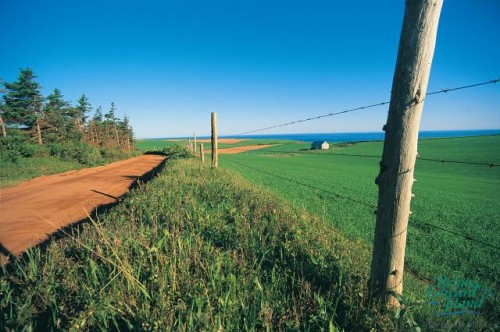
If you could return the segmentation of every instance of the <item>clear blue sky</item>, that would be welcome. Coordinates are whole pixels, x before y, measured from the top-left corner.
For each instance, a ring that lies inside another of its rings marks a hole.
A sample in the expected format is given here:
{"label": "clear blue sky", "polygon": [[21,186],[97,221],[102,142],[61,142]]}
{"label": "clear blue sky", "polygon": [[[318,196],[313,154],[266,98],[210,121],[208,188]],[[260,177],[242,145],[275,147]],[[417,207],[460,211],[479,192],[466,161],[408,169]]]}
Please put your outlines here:
{"label": "clear blue sky", "polygon": [[[404,9],[404,1],[293,1],[177,0],[173,1],[49,0],[0,0],[0,77],[9,82],[16,79],[20,68],[31,67],[37,75],[45,96],[58,87],[67,100],[74,101],[84,92],[94,107],[101,105],[105,110],[115,101],[119,116],[129,115],[137,137],[167,137],[209,134],[210,112],[219,112],[219,134],[228,135],[303,118],[383,101],[389,99]],[[444,0],[429,88],[431,91],[500,77],[500,0]],[[500,128],[500,84],[430,97],[426,100],[421,126],[421,130]],[[386,120],[387,106],[304,123],[262,133],[343,132],[379,131]]]}

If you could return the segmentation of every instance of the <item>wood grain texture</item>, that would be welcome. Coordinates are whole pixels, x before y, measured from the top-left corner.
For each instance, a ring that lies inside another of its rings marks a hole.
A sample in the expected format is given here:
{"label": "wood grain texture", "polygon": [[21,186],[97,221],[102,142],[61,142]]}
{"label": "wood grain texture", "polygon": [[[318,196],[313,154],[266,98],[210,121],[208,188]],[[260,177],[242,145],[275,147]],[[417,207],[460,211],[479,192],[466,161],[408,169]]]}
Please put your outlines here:
{"label": "wood grain texture", "polygon": [[377,296],[391,306],[396,306],[400,303],[391,293],[403,294],[403,273],[407,231],[414,176],[414,170],[417,153],[418,133],[431,67],[436,40],[438,24],[443,0],[407,0],[406,7],[393,82],[388,119],[384,127],[386,131],[382,158],[379,174],[375,182],[379,187],[379,193],[371,272],[370,288]]}

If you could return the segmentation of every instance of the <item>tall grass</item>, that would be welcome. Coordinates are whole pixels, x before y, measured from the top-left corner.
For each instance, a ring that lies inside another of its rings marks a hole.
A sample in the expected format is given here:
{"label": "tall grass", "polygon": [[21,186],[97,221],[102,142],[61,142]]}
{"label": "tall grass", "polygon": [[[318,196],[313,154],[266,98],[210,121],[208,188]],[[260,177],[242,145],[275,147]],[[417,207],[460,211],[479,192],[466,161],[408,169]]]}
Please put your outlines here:
{"label": "tall grass", "polygon": [[[416,196],[412,200],[413,217],[410,221],[407,251],[407,267],[427,279],[434,280],[445,274],[461,278],[477,279],[491,287],[498,288],[500,265],[496,262],[497,250],[474,241],[428,226],[428,223],[498,247],[500,237],[498,219],[500,211],[500,201],[497,194],[500,188],[500,168],[481,165],[468,165],[417,160],[415,175],[417,181],[412,189]],[[282,146],[281,151],[276,147],[236,155],[222,155],[220,162],[221,166],[237,171],[249,180],[274,192],[296,206],[307,208],[309,212],[324,217],[325,221],[351,238],[364,241],[369,247],[372,243],[375,217],[373,212],[377,202],[377,188],[374,181],[378,173],[382,142],[372,142],[333,148],[329,151],[299,151],[291,145]],[[500,159],[500,136],[488,136],[451,139],[423,140],[419,143],[419,153],[423,158],[492,163],[498,163]]]}
{"label": "tall grass", "polygon": [[[366,286],[368,282],[369,252],[339,234],[320,217],[311,215],[303,209],[293,207],[267,190],[259,189],[228,171],[209,168],[192,159],[169,161],[163,172],[152,181],[135,189],[117,206],[69,232],[66,236],[49,244],[46,249],[32,248],[20,259],[3,268],[0,277],[0,330],[149,330],[212,331],[297,330],[314,331],[339,329],[348,331],[409,329],[416,322],[432,329],[482,329],[488,324],[481,316],[463,317],[437,317],[421,306],[413,307],[411,296],[405,299],[405,305],[397,316],[369,304]],[[422,284],[410,278],[410,288]]]}
{"label": "tall grass", "polygon": [[268,193],[260,191],[223,171],[210,169],[193,160],[178,160],[171,163],[157,179],[136,189],[121,204],[59,240],[51,243],[45,250],[33,248],[22,258],[3,268],[0,283],[0,329],[27,329],[176,330],[308,330],[390,328],[392,323],[386,316],[368,310],[366,292],[366,269],[348,254],[349,248],[345,240],[322,222],[303,211],[294,209]]}

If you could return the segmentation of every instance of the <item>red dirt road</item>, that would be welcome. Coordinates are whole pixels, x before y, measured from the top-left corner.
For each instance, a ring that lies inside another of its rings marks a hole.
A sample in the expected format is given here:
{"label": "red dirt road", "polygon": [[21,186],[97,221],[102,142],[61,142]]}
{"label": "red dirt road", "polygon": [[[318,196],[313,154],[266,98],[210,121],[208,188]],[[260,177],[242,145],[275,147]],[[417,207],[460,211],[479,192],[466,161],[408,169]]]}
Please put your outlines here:
{"label": "red dirt road", "polygon": [[119,197],[126,193],[136,178],[140,177],[160,165],[165,157],[154,155],[145,155],[114,163],[108,165],[41,177],[22,183],[15,187],[0,190],[0,227],[1,263],[6,262],[6,254],[10,253],[17,256],[29,248],[42,242],[51,234],[63,227],[85,218],[98,206],[116,202]]}

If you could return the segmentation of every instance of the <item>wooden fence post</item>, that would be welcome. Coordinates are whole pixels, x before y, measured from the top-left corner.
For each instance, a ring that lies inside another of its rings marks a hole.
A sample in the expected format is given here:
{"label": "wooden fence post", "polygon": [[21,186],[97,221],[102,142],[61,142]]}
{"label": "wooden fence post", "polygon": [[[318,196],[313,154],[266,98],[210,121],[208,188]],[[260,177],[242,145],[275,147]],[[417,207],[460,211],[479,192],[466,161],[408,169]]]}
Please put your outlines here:
{"label": "wooden fence post", "polygon": [[211,114],[211,139],[212,159],[212,167],[214,168],[218,168],[218,147],[217,126],[217,113],[213,112]]}
{"label": "wooden fence post", "polygon": [[200,148],[201,162],[204,163],[205,161],[204,148],[204,144],[202,143],[200,143]]}
{"label": "wooden fence post", "polygon": [[193,143],[194,141],[193,152],[196,157],[197,155],[197,146],[196,133],[193,133]]}
{"label": "wooden fence post", "polygon": [[417,155],[418,134],[421,115],[429,77],[436,39],[438,24],[443,0],[407,0],[392,88],[388,119],[384,127],[385,133],[384,145],[380,171],[375,183],[379,186],[378,207],[376,213],[376,224],[371,265],[370,291],[372,295],[391,306],[398,306],[399,302],[394,295],[403,293],[403,273],[408,221],[410,213],[411,192],[414,179],[414,168]]}

